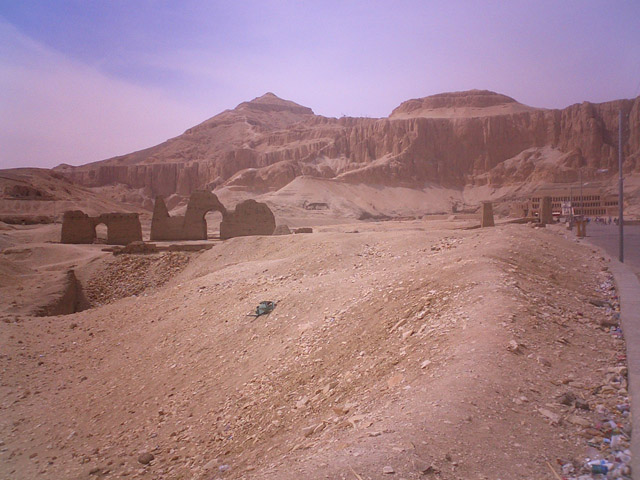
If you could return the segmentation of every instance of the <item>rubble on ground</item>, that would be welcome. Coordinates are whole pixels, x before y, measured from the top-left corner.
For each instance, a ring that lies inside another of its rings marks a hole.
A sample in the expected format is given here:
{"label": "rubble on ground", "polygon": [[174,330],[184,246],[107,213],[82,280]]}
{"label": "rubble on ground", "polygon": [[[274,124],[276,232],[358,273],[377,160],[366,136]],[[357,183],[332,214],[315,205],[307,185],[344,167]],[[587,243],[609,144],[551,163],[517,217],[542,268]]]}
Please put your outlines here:
{"label": "rubble on ground", "polygon": [[122,298],[141,294],[149,288],[160,287],[185,268],[189,262],[190,256],[184,253],[170,252],[157,255],[147,255],[143,256],[127,254],[121,254],[108,264],[106,268],[96,273],[87,283],[85,290],[85,295],[93,307],[111,303]]}

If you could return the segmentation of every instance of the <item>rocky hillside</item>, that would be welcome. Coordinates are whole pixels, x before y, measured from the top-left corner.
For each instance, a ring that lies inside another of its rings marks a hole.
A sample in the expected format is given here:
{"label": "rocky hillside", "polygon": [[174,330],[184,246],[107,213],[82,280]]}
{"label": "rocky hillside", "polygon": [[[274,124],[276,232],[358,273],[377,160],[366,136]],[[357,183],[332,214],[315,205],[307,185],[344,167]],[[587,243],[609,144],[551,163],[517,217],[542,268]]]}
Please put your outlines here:
{"label": "rocky hillside", "polygon": [[475,90],[466,92],[447,93],[404,102],[387,118],[377,119],[344,117],[339,119],[315,115],[312,110],[269,93],[224,112],[155,147],[79,167],[61,165],[55,169],[84,186],[96,187],[119,184],[144,191],[146,196],[180,194],[185,195],[198,188],[213,188],[223,185],[261,193],[277,190],[302,175],[373,185],[400,186],[420,189],[432,184],[456,188],[468,185],[487,185],[498,187],[520,182],[556,182],[577,181],[577,167],[582,167],[583,179],[593,177],[598,169],[607,168],[611,176],[617,172],[618,113],[621,109],[626,117],[624,151],[626,172],[640,172],[640,137],[629,132],[640,132],[640,98],[596,104],[586,102],[558,110],[539,109],[523,105],[511,98],[493,92]]}
{"label": "rocky hillside", "polygon": [[[19,168],[15,169],[0,170],[0,220],[15,223],[12,218],[18,223],[31,222],[41,223],[39,218],[46,218],[50,220],[61,217],[64,211],[69,210],[80,209],[91,215],[112,211],[121,211],[132,212],[140,210],[138,206],[129,204],[125,194],[116,195],[118,188],[108,187],[90,189],[71,181],[59,172],[46,169],[32,168]],[[104,195],[102,190],[108,190],[111,195]],[[138,203],[134,197],[132,203]],[[120,190],[127,191],[120,186]]]}

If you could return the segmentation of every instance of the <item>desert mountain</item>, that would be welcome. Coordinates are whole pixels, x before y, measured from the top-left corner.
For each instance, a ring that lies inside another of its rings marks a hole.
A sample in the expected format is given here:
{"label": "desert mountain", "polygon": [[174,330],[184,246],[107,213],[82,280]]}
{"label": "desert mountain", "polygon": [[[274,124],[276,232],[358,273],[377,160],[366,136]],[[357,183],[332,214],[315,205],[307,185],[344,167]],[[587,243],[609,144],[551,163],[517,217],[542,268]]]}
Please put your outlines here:
{"label": "desert mountain", "polygon": [[386,118],[329,118],[317,115],[310,109],[269,93],[224,112],[155,147],[80,167],[61,165],[56,170],[82,185],[96,187],[119,184],[143,191],[146,196],[179,194],[185,195],[196,189],[225,186],[260,193],[276,191],[301,176],[331,179],[352,184],[404,187],[421,190],[432,185],[458,189],[467,186],[489,186],[493,188],[517,184],[577,181],[579,167],[585,180],[594,177],[596,170],[606,168],[612,177],[617,170],[617,144],[618,113],[621,109],[626,119],[624,148],[626,172],[640,172],[640,137],[628,133],[640,131],[640,98],[596,104],[586,102],[558,110],[539,109],[524,105],[507,96],[488,91],[473,90],[465,92],[446,93],[404,102]]}
{"label": "desert mountain", "polygon": [[[52,218],[60,216],[66,210],[81,209],[89,214],[94,215],[109,211],[126,211],[131,212],[139,210],[139,205],[127,205],[126,197],[114,195],[118,190],[127,194],[127,190],[121,187],[106,187],[90,189],[71,181],[62,174],[48,169],[28,168],[0,170],[0,219],[7,220],[11,217],[29,217],[40,216]],[[104,189],[109,191],[108,195],[101,194]]]}

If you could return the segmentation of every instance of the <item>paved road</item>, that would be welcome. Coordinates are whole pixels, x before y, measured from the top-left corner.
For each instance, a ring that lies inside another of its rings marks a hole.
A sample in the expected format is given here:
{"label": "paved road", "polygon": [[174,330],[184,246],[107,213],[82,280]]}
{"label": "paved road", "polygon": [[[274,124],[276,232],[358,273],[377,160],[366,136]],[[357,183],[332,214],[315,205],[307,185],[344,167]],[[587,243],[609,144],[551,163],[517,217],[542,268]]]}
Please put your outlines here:
{"label": "paved road", "polygon": [[[587,236],[586,240],[602,248],[612,257],[617,259],[619,255],[618,251],[619,239],[619,227],[615,225],[599,225],[592,222],[587,226]],[[640,225],[624,225],[624,263],[640,278]]]}

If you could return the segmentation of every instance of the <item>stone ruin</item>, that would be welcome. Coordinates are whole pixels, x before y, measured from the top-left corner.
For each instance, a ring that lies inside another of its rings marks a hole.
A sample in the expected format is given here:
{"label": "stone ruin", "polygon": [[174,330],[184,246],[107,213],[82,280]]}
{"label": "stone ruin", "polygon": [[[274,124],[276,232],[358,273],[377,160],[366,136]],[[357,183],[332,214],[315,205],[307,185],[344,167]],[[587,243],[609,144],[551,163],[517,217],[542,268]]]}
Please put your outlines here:
{"label": "stone ruin", "polygon": [[289,227],[285,224],[280,224],[282,225],[277,225],[273,233],[273,235],[288,235],[292,234],[292,232]]}
{"label": "stone ruin", "polygon": [[240,236],[263,235],[271,235],[274,233],[276,226],[275,218],[272,212],[265,203],[260,203],[250,199],[242,202],[237,205],[235,210],[223,213],[223,219],[220,225],[220,235],[221,239],[226,239]]}
{"label": "stone ruin", "polygon": [[239,203],[234,211],[228,211],[213,193],[203,190],[192,193],[184,216],[170,216],[164,200],[160,196],[156,198],[151,227],[151,241],[196,240],[207,240],[207,225],[205,217],[206,213],[212,210],[220,211],[223,217],[220,225],[220,239],[226,239],[240,236],[261,235],[272,235],[276,227],[274,215],[266,204],[250,200]]}
{"label": "stone ruin", "polygon": [[482,228],[495,226],[492,206],[492,202],[482,202],[482,207],[481,228]]}
{"label": "stone ruin", "polygon": [[[212,210],[221,212],[223,219],[220,225],[220,238],[225,239],[241,236],[262,235],[272,235],[276,227],[274,215],[266,204],[250,200],[239,203],[234,211],[228,211],[213,193],[204,190],[194,191],[191,196],[184,216],[170,216],[163,198],[157,196],[152,219],[150,241],[198,240],[207,240],[207,232],[206,213]],[[142,242],[142,231],[138,213],[108,213],[92,217],[79,210],[64,212],[60,243],[77,244],[91,244],[97,240],[96,226],[103,223],[107,228],[107,245],[128,245],[133,242]]]}
{"label": "stone ruin", "polygon": [[151,226],[150,241],[192,240],[207,240],[207,225],[205,217],[208,211],[215,210],[221,212],[223,217],[227,214],[227,210],[213,193],[203,190],[198,190],[191,194],[184,216],[170,216],[163,197],[158,196],[155,203]]}
{"label": "stone ruin", "polygon": [[327,203],[321,202],[312,202],[310,203],[305,200],[303,203],[303,208],[306,210],[325,210],[329,209],[329,205]]}
{"label": "stone ruin", "polygon": [[61,243],[74,244],[90,244],[95,242],[97,238],[96,230],[96,226],[103,223],[107,228],[107,239],[105,243],[115,245],[126,245],[135,241],[142,241],[142,231],[138,213],[107,213],[94,217],[88,215],[79,210],[64,212],[61,236]]}
{"label": "stone ruin", "polygon": [[540,207],[539,221],[540,225],[553,224],[552,205],[551,197],[546,196],[542,197]]}

